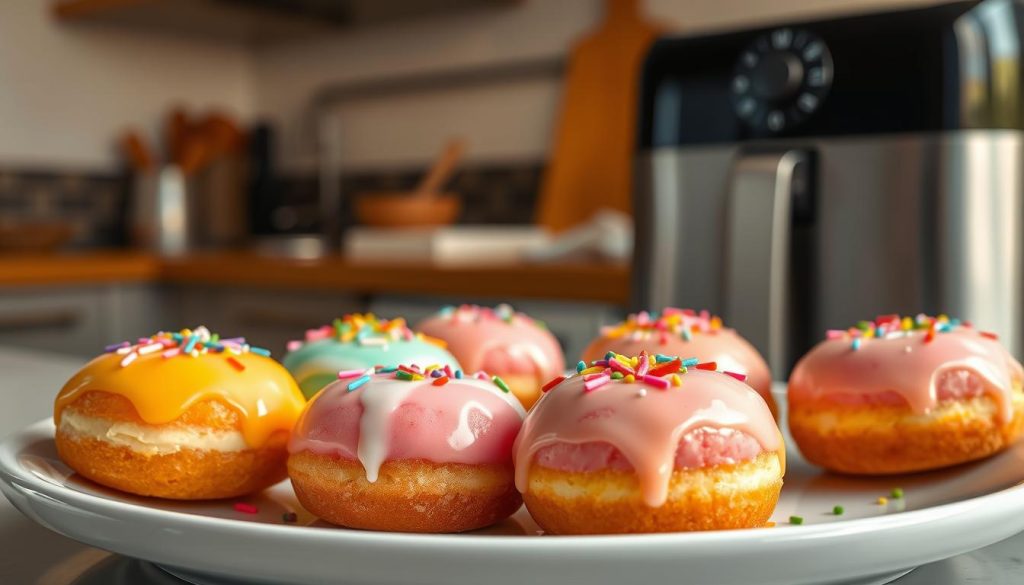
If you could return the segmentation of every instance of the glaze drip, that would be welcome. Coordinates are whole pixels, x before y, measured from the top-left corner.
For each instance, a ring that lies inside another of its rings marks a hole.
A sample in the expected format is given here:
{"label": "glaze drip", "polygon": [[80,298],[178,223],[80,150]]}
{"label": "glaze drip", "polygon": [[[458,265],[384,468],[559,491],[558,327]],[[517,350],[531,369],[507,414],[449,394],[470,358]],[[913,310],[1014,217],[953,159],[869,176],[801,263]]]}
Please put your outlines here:
{"label": "glaze drip", "polygon": [[[642,353],[637,359],[610,355],[605,362],[632,360],[634,374],[618,372],[621,376],[594,387],[588,384],[598,372],[588,372],[589,368],[553,386],[526,418],[515,446],[516,484],[521,493],[527,491],[530,466],[534,464],[537,452],[547,446],[562,443],[576,444],[607,443],[622,453],[637,474],[644,502],[656,508],[665,502],[680,440],[689,432],[702,428],[738,430],[754,438],[765,452],[777,452],[784,466],[784,449],[781,435],[764,400],[746,384],[734,377],[721,372],[680,365],[691,361],[668,356],[649,357]],[[679,384],[655,382],[678,375]],[[648,360],[647,373],[640,375],[641,360]]]}
{"label": "glaze drip", "polygon": [[918,415],[932,411],[940,400],[939,381],[949,372],[965,372],[977,377],[984,392],[997,402],[999,420],[1005,424],[1012,419],[1011,392],[1024,378],[1024,370],[992,334],[977,330],[966,324],[940,316],[935,318],[922,315],[912,318],[887,315],[870,322],[862,322],[848,330],[834,330],[797,363],[789,382],[789,393],[793,399],[810,401],[831,397],[854,396],[875,397],[895,393]]}
{"label": "glaze drip", "polygon": [[291,453],[309,451],[319,454],[361,461],[369,483],[377,481],[381,465],[387,460],[424,459],[439,463],[511,463],[511,446],[526,412],[515,398],[482,373],[469,377],[458,377],[451,368],[422,369],[415,365],[370,373],[354,372],[329,385],[312,400],[296,426],[288,447]]}
{"label": "glaze drip", "polygon": [[205,400],[219,400],[236,410],[242,416],[241,431],[248,447],[259,448],[276,432],[289,432],[305,405],[305,399],[287,371],[257,348],[251,348],[240,338],[222,339],[203,328],[175,333],[159,333],[133,344],[128,342],[107,347],[108,352],[92,360],[71,378],[60,391],[55,402],[55,421],[59,426],[64,409],[86,392],[99,391],[119,395],[130,401],[143,421],[153,425],[166,424],[178,419],[190,406]]}

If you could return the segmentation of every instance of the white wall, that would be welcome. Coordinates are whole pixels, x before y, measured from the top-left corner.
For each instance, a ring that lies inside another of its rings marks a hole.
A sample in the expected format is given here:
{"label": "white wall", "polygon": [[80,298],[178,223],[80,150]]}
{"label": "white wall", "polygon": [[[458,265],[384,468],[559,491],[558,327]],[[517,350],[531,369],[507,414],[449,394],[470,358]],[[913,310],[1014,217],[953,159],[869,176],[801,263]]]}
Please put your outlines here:
{"label": "white wall", "polygon": [[[120,28],[58,24],[49,15],[49,0],[0,0],[0,165],[112,169],[120,159],[112,147],[117,133],[129,124],[143,126],[153,141],[168,107],[181,102],[198,109],[219,105],[244,118],[259,114],[281,123],[281,156],[287,168],[309,168],[314,145],[305,119],[311,94],[325,83],[560,55],[599,19],[603,0],[525,0],[507,7],[348,31],[327,38],[309,39],[252,51],[232,45]],[[347,104],[340,110],[345,162],[357,167],[423,163],[447,135],[458,133],[470,138],[471,158],[478,160],[537,160],[546,153],[559,97],[559,79],[539,79],[465,90],[441,91]],[[683,30],[729,27],[752,21],[777,20],[884,5],[926,3],[931,0],[646,0],[649,15]]]}
{"label": "white wall", "polygon": [[[327,39],[309,40],[259,51],[255,70],[256,110],[277,121],[284,132],[280,150],[285,167],[305,168],[312,164],[313,138],[309,135],[307,115],[310,95],[319,87],[330,82],[381,78],[396,74],[510,61],[563,54],[573,40],[599,22],[603,0],[527,0],[509,7],[351,31]],[[561,87],[557,79],[538,79],[470,90],[440,91],[344,104],[337,113],[342,131],[343,159],[349,166],[368,167],[423,163],[449,134],[461,134],[469,139],[473,160],[539,159],[546,154]],[[738,26],[746,23],[776,21],[884,6],[935,3],[927,0],[646,0],[648,14],[676,29],[691,31]]]}
{"label": "white wall", "polygon": [[163,115],[172,104],[182,103],[197,107],[220,106],[241,116],[250,116],[254,102],[252,55],[240,48],[108,27],[62,25],[51,18],[48,0],[3,0],[0,4],[0,165],[113,169],[119,160],[112,145],[118,132],[128,125],[142,125],[153,139]]}

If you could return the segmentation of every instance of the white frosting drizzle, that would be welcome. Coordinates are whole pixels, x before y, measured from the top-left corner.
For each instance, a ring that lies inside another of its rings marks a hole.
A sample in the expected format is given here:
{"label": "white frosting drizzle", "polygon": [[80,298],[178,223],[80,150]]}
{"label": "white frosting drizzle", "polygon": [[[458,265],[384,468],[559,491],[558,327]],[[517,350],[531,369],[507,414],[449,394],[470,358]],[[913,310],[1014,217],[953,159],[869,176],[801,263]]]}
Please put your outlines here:
{"label": "white frosting drizzle", "polygon": [[[389,453],[389,438],[391,414],[418,388],[431,385],[433,379],[427,378],[421,381],[407,381],[394,378],[392,374],[375,375],[372,380],[357,390],[360,394],[360,401],[363,407],[357,451],[357,456],[364,468],[368,482],[373,483],[378,479],[380,468]],[[485,381],[474,378],[452,379],[452,381],[471,386],[498,396],[512,407],[521,418],[525,417],[525,411],[517,399],[511,394],[502,391],[490,381]],[[460,431],[465,425],[465,431],[471,433],[468,422],[469,408],[464,407],[460,415]],[[470,403],[466,406],[475,405],[489,418],[493,418],[492,414],[483,409],[479,404]]]}
{"label": "white frosting drizzle", "polygon": [[470,415],[474,410],[478,412],[489,421],[493,420],[494,415],[483,405],[476,401],[470,401],[462,406],[459,414],[458,425],[448,437],[447,442],[454,450],[460,451],[475,443],[476,436],[470,423]]}

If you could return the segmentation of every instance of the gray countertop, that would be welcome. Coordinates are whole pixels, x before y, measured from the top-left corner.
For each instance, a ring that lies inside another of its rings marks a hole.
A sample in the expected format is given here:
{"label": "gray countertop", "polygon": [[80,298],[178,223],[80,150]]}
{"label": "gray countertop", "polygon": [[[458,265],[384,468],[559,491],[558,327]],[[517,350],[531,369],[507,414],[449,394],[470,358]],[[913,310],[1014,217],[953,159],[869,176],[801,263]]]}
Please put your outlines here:
{"label": "gray countertop", "polygon": [[[4,551],[0,558],[0,583],[18,585],[168,585],[180,582],[148,564],[104,552],[81,544],[49,531],[24,517],[0,497],[0,543],[4,543]],[[84,362],[80,359],[60,355],[0,348],[0,437],[30,423],[50,415],[53,398],[60,387]],[[1024,533],[978,551],[920,567],[896,582],[900,585],[957,585],[965,583],[1014,584],[1024,582]]]}

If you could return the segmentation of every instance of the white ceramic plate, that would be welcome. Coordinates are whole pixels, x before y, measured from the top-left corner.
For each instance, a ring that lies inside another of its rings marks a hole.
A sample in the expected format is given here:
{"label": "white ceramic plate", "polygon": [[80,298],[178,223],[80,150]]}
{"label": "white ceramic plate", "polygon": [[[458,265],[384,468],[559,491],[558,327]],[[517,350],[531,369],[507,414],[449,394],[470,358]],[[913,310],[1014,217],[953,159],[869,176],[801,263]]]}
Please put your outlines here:
{"label": "white ceramic plate", "polygon": [[[502,524],[482,531],[457,535],[409,535],[346,530],[323,524],[301,509],[286,481],[245,501],[258,506],[258,514],[241,514],[228,502],[181,503],[134,497],[104,488],[75,475],[55,455],[52,420],[40,421],[0,443],[0,489],[25,514],[56,532],[104,549],[158,563],[171,572],[196,583],[320,584],[335,583],[482,585],[541,583],[604,585],[631,583],[714,583],[718,584],[883,583],[919,565],[983,547],[1024,530],[1024,443],[990,460],[949,470],[897,478],[857,479],[821,473],[792,453],[782,498],[774,516],[777,527],[751,530],[653,535],[573,537],[542,536],[524,509]],[[898,485],[906,496],[881,507],[875,501]],[[286,523],[281,515],[295,511],[299,522]],[[803,516],[804,525],[788,525],[790,515]],[[831,514],[837,503],[846,509],[842,517]]]}

